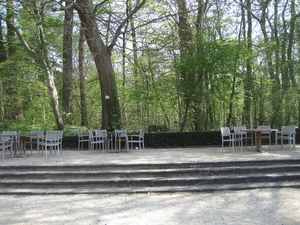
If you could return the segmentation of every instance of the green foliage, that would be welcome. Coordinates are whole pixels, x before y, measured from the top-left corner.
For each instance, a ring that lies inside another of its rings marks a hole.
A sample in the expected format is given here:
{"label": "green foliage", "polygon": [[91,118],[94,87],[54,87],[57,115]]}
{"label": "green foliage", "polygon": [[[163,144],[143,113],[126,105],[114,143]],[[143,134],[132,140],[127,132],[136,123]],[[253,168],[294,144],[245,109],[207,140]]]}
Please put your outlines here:
{"label": "green foliage", "polygon": [[[190,54],[179,56],[178,19],[176,1],[152,0],[147,1],[147,5],[132,18],[135,27],[126,24],[121,31],[126,46],[121,46],[123,40],[119,39],[112,54],[117,80],[118,93],[113,90],[111,115],[121,115],[123,127],[130,131],[137,131],[150,125],[166,125],[170,131],[178,131],[184,123],[184,131],[197,130],[218,130],[220,125],[226,125],[230,113],[232,112],[230,126],[242,125],[242,117],[247,113],[251,116],[251,126],[262,124],[270,124],[277,129],[280,125],[299,124],[299,47],[295,38],[292,44],[292,59],[287,59],[288,36],[291,31],[288,12],[279,10],[275,21],[275,16],[267,14],[268,23],[266,29],[269,36],[265,38],[260,30],[260,24],[253,19],[255,30],[252,48],[247,48],[246,30],[241,25],[240,11],[242,7],[233,1],[225,2],[211,2],[209,10],[202,18],[203,28],[200,33],[194,25],[197,17],[198,1],[188,2],[190,27],[194,36]],[[22,49],[20,45],[15,44],[16,55],[0,65],[1,97],[1,118],[0,127],[4,129],[21,130],[40,129],[47,130],[56,129],[55,121],[46,83],[46,75]],[[45,2],[43,12],[39,1],[35,6],[30,0],[15,8],[16,25],[32,49],[43,59],[42,49],[46,48],[50,52],[49,56],[55,73],[55,81],[61,95],[62,83],[62,42],[64,19],[64,12],[54,12],[50,10],[56,2]],[[98,75],[89,52],[85,51],[85,66],[88,119],[92,127],[81,129],[101,128],[102,106]],[[99,24],[99,30],[108,45],[127,11],[126,1],[111,1],[96,6],[95,11]],[[74,84],[73,95],[75,124],[80,124],[80,103],[77,59],[78,19],[74,16]],[[248,112],[244,111],[245,87],[248,60],[251,65],[251,88],[246,97],[250,99],[251,108]],[[181,137],[162,134],[160,141],[167,140],[164,144],[152,144],[158,146],[170,146],[181,143]],[[7,116],[15,111],[18,100],[22,103],[23,116],[15,119]],[[38,25],[43,25],[45,36],[45,43],[40,43]],[[67,127],[66,134],[75,135],[77,127]],[[200,137],[183,136],[187,143]],[[279,7],[289,8],[289,2],[279,2]],[[132,41],[137,41],[136,55],[133,54]],[[299,36],[299,25],[295,30],[293,38]],[[251,14],[262,13],[258,6]],[[273,5],[268,5],[268,12],[274,12]],[[120,101],[120,109],[113,107]],[[259,6],[260,1],[252,2]],[[132,6],[138,1],[131,1]],[[135,30],[136,39],[132,37]]]}

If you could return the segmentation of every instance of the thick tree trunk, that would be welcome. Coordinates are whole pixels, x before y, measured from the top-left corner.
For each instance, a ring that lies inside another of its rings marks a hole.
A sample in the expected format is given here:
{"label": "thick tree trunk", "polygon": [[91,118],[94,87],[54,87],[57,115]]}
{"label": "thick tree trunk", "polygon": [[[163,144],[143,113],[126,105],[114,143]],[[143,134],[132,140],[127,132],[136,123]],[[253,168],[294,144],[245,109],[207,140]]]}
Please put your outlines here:
{"label": "thick tree trunk", "polygon": [[104,129],[113,130],[119,128],[120,120],[120,113],[116,82],[111,60],[111,53],[108,47],[104,43],[102,39],[98,30],[98,26],[95,18],[93,12],[93,4],[92,0],[77,0],[75,6],[76,10],[77,10],[84,29],[86,39],[90,50],[93,56],[96,66],[99,78],[101,90],[102,106],[102,128]]}
{"label": "thick tree trunk", "polygon": [[64,115],[65,121],[67,123],[73,125],[74,123],[73,113],[72,96],[72,67],[73,69],[72,60],[72,56],[73,52],[72,52],[73,20],[73,7],[69,7],[69,5],[68,1],[66,1],[67,7],[66,5],[65,16],[64,36],[63,39],[63,78],[62,101],[62,107]]}
{"label": "thick tree trunk", "polygon": [[[245,126],[250,127],[250,123],[251,105],[251,101],[252,81],[252,59],[250,58],[252,57],[248,57],[246,61],[246,74],[244,88],[245,95],[244,100],[244,106],[242,122]],[[250,56],[252,55],[252,22],[251,5],[251,1],[247,0],[247,25],[248,23],[247,32],[247,37],[246,35],[247,43],[247,48]]]}

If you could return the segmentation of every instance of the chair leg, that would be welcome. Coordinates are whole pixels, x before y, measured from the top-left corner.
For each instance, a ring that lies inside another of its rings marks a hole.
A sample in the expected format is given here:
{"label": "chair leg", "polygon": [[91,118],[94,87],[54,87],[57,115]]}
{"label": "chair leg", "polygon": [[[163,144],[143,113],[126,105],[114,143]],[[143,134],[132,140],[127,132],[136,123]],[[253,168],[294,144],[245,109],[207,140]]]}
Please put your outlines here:
{"label": "chair leg", "polygon": [[293,150],[295,150],[295,136],[293,139]]}

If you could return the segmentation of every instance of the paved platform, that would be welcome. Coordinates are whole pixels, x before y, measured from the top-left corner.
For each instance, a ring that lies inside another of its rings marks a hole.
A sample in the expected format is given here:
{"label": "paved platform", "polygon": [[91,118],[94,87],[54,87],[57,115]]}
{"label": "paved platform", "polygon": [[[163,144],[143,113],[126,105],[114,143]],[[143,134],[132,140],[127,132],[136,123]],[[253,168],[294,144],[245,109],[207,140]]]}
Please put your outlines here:
{"label": "paved platform", "polygon": [[79,151],[76,149],[63,149],[61,157],[53,156],[49,155],[46,159],[44,155],[37,155],[36,150],[31,153],[29,149],[27,152],[26,157],[22,157],[10,158],[8,151],[4,161],[0,160],[0,165],[59,165],[94,164],[137,164],[166,163],[207,162],[230,161],[264,160],[281,159],[300,159],[300,145],[297,145],[295,150],[290,151],[287,145],[281,151],[280,146],[277,151],[275,146],[271,146],[271,148],[265,145],[265,151],[262,153],[257,152],[250,147],[241,149],[237,148],[234,153],[227,147],[225,147],[223,153],[221,147],[217,146],[203,147],[205,146],[197,146],[185,148],[159,148],[155,149],[151,148],[147,148],[144,150],[132,150],[128,154],[124,149],[121,153],[114,151],[109,151],[103,154],[101,150],[90,151],[86,150]]}
{"label": "paved platform", "polygon": [[[68,225],[87,224],[101,224],[128,225],[137,224],[150,225],[155,224],[159,225],[200,224],[211,225],[228,224],[257,225],[266,224],[270,225],[279,224],[292,225],[300,223],[300,194],[299,189],[291,188],[273,189],[258,189],[234,192],[229,191],[212,193],[189,193],[157,194],[153,193],[141,194],[82,195],[52,195],[18,196],[4,195],[0,196],[0,207],[2,224],[60,224]],[[299,144],[295,151],[290,151],[286,146],[284,150],[267,150],[262,154],[249,149],[237,149],[234,154],[228,151],[222,152],[220,147],[203,147],[154,149],[146,148],[145,151],[134,150],[129,153],[103,153],[99,151],[89,152],[90,151],[63,150],[63,154],[59,159],[55,156],[47,159],[43,156],[38,157],[36,153],[28,153],[28,157],[10,159],[8,153],[4,162],[0,160],[0,166],[7,165],[63,165],[86,164],[115,164],[160,163],[205,162],[285,159],[300,159],[300,148]]]}

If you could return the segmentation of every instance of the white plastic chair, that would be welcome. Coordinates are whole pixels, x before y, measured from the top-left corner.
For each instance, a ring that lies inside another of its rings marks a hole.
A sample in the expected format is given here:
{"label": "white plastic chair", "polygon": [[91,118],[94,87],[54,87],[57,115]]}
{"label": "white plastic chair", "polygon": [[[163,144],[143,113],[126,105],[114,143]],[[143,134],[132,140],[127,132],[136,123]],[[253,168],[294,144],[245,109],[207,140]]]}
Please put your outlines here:
{"label": "white plastic chair", "polygon": [[104,153],[107,147],[107,130],[105,129],[101,130],[95,130],[95,135],[97,139],[101,139],[99,140],[103,143],[101,143],[103,152]]}
{"label": "white plastic chair", "polygon": [[5,151],[9,148],[10,148],[11,154],[11,158],[13,158],[12,145],[12,141],[11,143],[12,139],[10,138],[5,138],[5,140],[2,133],[0,133],[0,149],[2,149],[3,155],[3,162],[5,158]]}
{"label": "white plastic chair", "polygon": [[43,136],[44,135],[44,131],[42,130],[33,130],[32,129],[31,134],[35,134],[35,136],[30,136],[30,140],[31,152],[32,154],[32,148],[33,144],[36,144],[37,147],[39,138]]}
{"label": "white plastic chair", "polygon": [[[53,150],[56,150],[57,152],[58,157],[60,157],[61,151],[60,153],[61,141],[61,132],[59,131],[47,131],[45,137],[39,139],[39,141],[38,145],[41,146],[42,146],[42,153],[45,149],[45,154],[47,159],[47,151],[48,147],[51,147],[51,153],[53,156]],[[39,153],[39,147],[38,149],[38,155]]]}
{"label": "white plastic chair", "polygon": [[241,131],[242,129],[246,129],[246,126],[235,126],[234,128],[235,138],[238,142],[239,140],[242,148],[243,147],[243,143],[245,139],[245,145],[247,149],[247,144],[249,138],[251,141],[251,146],[253,146],[253,142],[252,133],[251,136],[248,136],[248,133],[245,131]]}
{"label": "white plastic chair", "polygon": [[230,127],[220,127],[222,140],[222,153],[224,149],[224,142],[229,142],[229,148],[231,145],[232,149],[233,154],[234,152],[236,138],[235,140],[235,133],[231,133],[230,129],[228,128]]}
{"label": "white plastic chair", "polygon": [[282,127],[281,131],[277,132],[276,135],[276,150],[278,145],[278,140],[282,141],[281,142],[281,149],[283,149],[283,141],[288,141],[288,143],[291,151],[292,149],[292,145],[294,150],[295,150],[295,141],[296,137],[295,126],[282,126]]}
{"label": "white plastic chair", "polygon": [[105,143],[104,139],[102,139],[101,140],[100,135],[94,135],[92,130],[90,130],[88,131],[89,135],[89,142],[90,150],[89,148],[90,152],[92,150],[98,149],[97,148],[98,145],[100,149],[100,145],[102,144],[102,148],[104,153],[104,147]]}
{"label": "white plastic chair", "polygon": [[[269,146],[271,146],[271,132],[264,132],[260,133],[262,134],[262,139],[268,139],[269,141]],[[271,126],[269,125],[259,125],[258,124],[257,129],[271,129]]]}
{"label": "white plastic chair", "polygon": [[83,134],[81,130],[77,130],[78,136],[78,150],[83,150],[83,149],[84,142],[87,142],[88,144],[88,149],[90,149],[89,145],[89,135],[87,134]]}
{"label": "white plastic chair", "polygon": [[131,142],[131,146],[133,150],[133,146],[135,143],[139,144],[139,149],[144,149],[144,139],[145,129],[140,129],[140,131],[139,135],[127,135],[128,137],[128,144],[130,145]]}
{"label": "white plastic chair", "polygon": [[[20,138],[16,137],[17,136],[12,136],[11,139],[12,137],[12,147],[15,148],[14,151],[20,150]],[[3,135],[16,135],[20,133],[21,132],[13,131],[3,131]],[[9,139],[10,137],[6,137],[3,138],[5,139]]]}
{"label": "white plastic chair", "polygon": [[121,149],[121,142],[124,141],[125,143],[125,147],[128,153],[129,149],[128,144],[128,141],[127,130],[115,130],[115,146],[119,145],[118,146],[119,148],[119,153]]}

